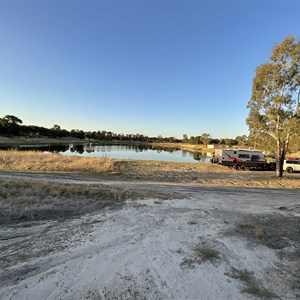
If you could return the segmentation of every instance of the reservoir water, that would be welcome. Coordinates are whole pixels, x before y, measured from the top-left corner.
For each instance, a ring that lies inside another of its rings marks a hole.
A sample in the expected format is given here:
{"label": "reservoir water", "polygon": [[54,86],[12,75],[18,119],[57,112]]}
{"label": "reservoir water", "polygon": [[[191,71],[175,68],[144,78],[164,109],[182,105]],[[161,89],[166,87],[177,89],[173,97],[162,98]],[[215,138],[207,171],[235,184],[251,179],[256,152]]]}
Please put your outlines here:
{"label": "reservoir water", "polygon": [[138,145],[114,145],[82,144],[80,145],[70,144],[68,145],[46,145],[34,146],[24,145],[16,147],[19,150],[31,150],[47,152],[55,152],[63,155],[74,156],[97,157],[107,157],[117,159],[149,160],[173,161],[176,162],[194,162],[199,161],[204,162],[208,162],[210,158],[207,153],[195,152],[191,152],[179,149],[173,148]]}

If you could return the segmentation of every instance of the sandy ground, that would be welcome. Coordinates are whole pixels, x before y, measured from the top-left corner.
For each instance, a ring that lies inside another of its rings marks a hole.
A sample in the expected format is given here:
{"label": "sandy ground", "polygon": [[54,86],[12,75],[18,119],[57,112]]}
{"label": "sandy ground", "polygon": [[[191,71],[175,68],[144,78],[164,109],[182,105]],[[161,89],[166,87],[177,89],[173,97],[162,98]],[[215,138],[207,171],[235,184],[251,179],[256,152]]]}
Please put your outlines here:
{"label": "sandy ground", "polygon": [[[117,185],[133,189],[143,189],[170,191],[177,193],[181,199],[160,200],[153,198],[135,201],[128,201],[122,208],[105,210],[63,221],[43,221],[11,225],[1,225],[0,230],[0,299],[160,299],[256,299],[265,298],[300,299],[300,278],[299,274],[300,252],[300,212],[299,189],[266,189],[219,187],[211,187],[183,184],[144,183],[129,181],[125,182],[83,178],[65,178],[65,183],[113,186]],[[216,255],[215,259],[203,256],[202,249],[208,249]],[[49,175],[48,181],[63,180],[58,177]],[[1,173],[3,178],[7,178],[8,173]],[[35,177],[34,173],[26,176]]]}

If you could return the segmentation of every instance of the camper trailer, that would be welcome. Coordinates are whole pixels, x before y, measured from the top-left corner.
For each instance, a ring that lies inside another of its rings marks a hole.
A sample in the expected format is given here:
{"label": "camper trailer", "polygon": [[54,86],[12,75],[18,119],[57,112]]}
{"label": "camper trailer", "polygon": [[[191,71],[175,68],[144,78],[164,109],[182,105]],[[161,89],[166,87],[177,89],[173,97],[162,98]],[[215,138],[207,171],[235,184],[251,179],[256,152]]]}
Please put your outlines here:
{"label": "camper trailer", "polygon": [[212,163],[217,163],[225,166],[229,166],[235,168],[233,169],[238,169],[245,170],[249,168],[258,168],[262,169],[266,166],[266,162],[265,157],[263,153],[259,151],[241,150],[233,149],[235,150],[217,149],[216,150],[211,160]]}

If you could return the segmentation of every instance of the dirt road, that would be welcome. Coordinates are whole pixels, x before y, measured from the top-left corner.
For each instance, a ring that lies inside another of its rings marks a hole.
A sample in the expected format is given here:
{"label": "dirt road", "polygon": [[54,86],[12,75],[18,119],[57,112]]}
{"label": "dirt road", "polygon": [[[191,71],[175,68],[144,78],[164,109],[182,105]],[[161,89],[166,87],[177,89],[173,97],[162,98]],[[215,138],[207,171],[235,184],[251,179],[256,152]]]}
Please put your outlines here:
{"label": "dirt road", "polygon": [[44,175],[42,178],[33,173],[9,173],[1,172],[0,178],[19,177],[23,179],[40,180],[95,186],[116,186],[131,189],[147,189],[151,191],[170,191],[179,195],[181,199],[158,200],[154,197],[144,200],[129,200],[122,208],[114,209],[109,208],[79,217],[61,221],[44,221],[2,225],[0,229],[0,299],[182,299],[258,299],[262,298],[299,299],[300,219],[299,189],[264,189],[221,187],[211,187],[183,184],[162,184],[158,182],[125,181],[62,175]]}

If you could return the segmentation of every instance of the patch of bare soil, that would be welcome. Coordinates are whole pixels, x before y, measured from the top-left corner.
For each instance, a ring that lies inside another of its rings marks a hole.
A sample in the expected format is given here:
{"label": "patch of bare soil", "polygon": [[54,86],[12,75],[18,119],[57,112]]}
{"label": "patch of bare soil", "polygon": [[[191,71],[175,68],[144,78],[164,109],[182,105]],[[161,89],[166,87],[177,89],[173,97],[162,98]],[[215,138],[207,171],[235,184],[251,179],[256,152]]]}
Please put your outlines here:
{"label": "patch of bare soil", "polygon": [[[300,297],[299,282],[299,220],[300,216],[298,190],[288,189],[257,189],[226,187],[208,187],[184,184],[169,185],[156,183],[147,185],[147,197],[143,199],[128,199],[121,208],[106,207],[94,212],[59,221],[48,220],[0,225],[0,299],[7,299],[140,299],[237,299],[241,300],[258,299],[277,299],[296,300]],[[169,194],[169,198],[156,197],[158,190]],[[179,199],[173,199],[172,194],[180,195]],[[142,189],[137,185],[132,185],[133,189]],[[106,182],[107,187],[115,182]]]}
{"label": "patch of bare soil", "polygon": [[[247,239],[250,247],[255,247],[259,245],[265,246],[269,249],[273,249],[280,260],[277,265],[280,269],[282,273],[289,274],[290,283],[293,288],[299,288],[300,284],[300,217],[300,205],[296,205],[292,207],[288,209],[294,212],[294,214],[289,214],[281,215],[283,214],[243,215],[235,224],[236,228],[230,233],[236,236],[236,233],[242,237]],[[288,266],[283,263],[284,261],[288,261],[292,262]],[[280,207],[280,209],[284,209],[284,207]]]}

